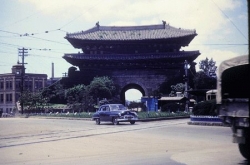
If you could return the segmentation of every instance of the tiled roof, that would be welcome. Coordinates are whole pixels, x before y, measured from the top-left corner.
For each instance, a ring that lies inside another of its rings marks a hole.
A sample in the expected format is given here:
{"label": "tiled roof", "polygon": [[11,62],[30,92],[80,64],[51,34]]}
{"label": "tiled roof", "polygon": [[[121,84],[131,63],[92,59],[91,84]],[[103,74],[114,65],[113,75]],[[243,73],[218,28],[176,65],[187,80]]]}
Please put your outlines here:
{"label": "tiled roof", "polygon": [[190,30],[178,28],[173,27],[168,24],[163,23],[163,24],[154,25],[140,26],[100,26],[97,22],[96,26],[88,30],[74,33],[67,33],[66,37],[64,38],[69,39],[90,40],[141,40],[162,39],[175,38],[193,35],[197,35],[195,30]]}

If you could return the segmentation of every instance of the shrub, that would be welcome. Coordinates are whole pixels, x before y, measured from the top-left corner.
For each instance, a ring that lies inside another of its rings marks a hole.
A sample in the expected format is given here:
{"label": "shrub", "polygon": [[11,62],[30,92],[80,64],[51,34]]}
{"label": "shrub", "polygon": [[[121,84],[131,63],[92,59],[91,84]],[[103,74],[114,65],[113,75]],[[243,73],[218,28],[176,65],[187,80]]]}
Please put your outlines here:
{"label": "shrub", "polygon": [[193,112],[194,115],[203,115],[214,116],[218,115],[216,113],[216,100],[208,100],[210,101],[205,101],[197,103],[194,107],[192,112]]}

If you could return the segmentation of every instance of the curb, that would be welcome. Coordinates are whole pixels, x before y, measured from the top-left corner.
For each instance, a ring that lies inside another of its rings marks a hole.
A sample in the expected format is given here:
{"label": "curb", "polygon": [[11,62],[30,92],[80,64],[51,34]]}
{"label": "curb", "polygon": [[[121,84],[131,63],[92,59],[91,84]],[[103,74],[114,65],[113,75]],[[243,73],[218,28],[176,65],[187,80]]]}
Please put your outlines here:
{"label": "curb", "polygon": [[[139,119],[138,118],[137,122],[145,122],[156,121],[165,120],[180,119],[191,118],[188,116],[182,116],[178,117],[167,117],[155,118]],[[70,117],[45,117],[33,116],[30,116],[26,117],[20,117],[23,118],[32,118],[47,119],[61,119],[76,120],[83,120],[92,121],[92,118],[79,118],[75,117],[77,118],[72,117],[74,118]]]}
{"label": "curb", "polygon": [[154,118],[140,119],[137,121],[142,122],[157,121],[164,120],[179,119],[191,118],[188,116],[180,116],[178,117],[168,117]]}
{"label": "curb", "polygon": [[30,116],[25,118],[32,118],[47,119],[60,119],[75,120],[87,120],[91,121],[93,119],[89,118],[80,118],[74,117],[76,118],[72,117],[46,117],[34,116]]}
{"label": "curb", "polygon": [[225,124],[221,122],[193,122],[191,121],[186,124],[190,125],[194,125],[209,126],[218,126],[227,127],[231,127],[227,124]]}

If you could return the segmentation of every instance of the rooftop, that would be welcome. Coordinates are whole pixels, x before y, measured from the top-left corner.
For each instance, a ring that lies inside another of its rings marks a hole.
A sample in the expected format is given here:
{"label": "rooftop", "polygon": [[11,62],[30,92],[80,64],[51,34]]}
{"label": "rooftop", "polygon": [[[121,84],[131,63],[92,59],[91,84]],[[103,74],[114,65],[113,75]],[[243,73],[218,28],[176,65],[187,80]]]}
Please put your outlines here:
{"label": "rooftop", "polygon": [[69,39],[90,40],[122,40],[120,41],[127,40],[142,40],[161,39],[176,38],[188,36],[193,36],[197,35],[195,30],[191,30],[179,28],[176,28],[171,26],[164,21],[163,20],[163,24],[154,25],[136,26],[100,26],[98,21],[96,24],[96,26],[88,30],[74,33],[67,33],[66,37],[64,38]]}

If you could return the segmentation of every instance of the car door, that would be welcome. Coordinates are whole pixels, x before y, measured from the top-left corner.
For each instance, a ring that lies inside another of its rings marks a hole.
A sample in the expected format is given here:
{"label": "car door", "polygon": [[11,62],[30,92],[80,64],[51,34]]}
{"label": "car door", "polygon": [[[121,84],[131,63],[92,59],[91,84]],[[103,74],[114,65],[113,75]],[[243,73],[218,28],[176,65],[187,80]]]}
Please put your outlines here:
{"label": "car door", "polygon": [[100,113],[99,111],[100,120],[103,121],[108,121],[108,116],[110,112],[109,111],[109,107],[107,106],[104,106],[100,107]]}
{"label": "car door", "polygon": [[106,109],[106,113],[105,120],[108,121],[112,121],[112,117],[111,114],[112,112],[109,106],[107,106]]}

